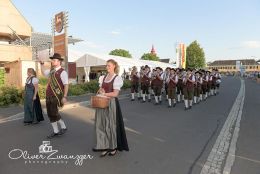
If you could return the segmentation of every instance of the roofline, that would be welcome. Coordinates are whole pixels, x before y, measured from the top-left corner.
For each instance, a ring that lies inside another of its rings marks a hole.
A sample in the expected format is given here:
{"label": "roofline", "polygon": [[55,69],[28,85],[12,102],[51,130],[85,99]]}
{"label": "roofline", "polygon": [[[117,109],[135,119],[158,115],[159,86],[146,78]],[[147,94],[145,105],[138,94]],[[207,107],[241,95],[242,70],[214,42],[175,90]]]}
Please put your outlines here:
{"label": "roofline", "polygon": [[13,0],[10,0],[11,3],[15,8],[18,12],[23,18],[26,22],[31,28],[31,33],[33,29],[31,24],[29,22],[25,17],[15,5],[12,1]]}

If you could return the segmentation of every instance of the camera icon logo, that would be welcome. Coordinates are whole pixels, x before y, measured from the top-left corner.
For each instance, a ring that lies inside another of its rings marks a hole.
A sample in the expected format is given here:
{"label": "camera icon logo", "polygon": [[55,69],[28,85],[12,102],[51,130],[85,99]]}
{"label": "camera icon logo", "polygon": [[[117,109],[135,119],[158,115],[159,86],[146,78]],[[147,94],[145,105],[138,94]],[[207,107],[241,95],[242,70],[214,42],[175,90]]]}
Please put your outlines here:
{"label": "camera icon logo", "polygon": [[50,141],[43,141],[42,145],[39,146],[39,153],[49,153],[53,151],[52,148],[52,146],[50,146]]}

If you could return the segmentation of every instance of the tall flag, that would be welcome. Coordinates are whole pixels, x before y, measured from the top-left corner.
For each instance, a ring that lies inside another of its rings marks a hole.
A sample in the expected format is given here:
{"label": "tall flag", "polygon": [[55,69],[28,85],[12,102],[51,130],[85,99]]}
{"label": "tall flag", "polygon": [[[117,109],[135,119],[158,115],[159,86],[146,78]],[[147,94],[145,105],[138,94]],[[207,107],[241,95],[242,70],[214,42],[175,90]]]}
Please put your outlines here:
{"label": "tall flag", "polygon": [[186,68],[186,48],[185,44],[181,43],[177,43],[176,46],[176,67],[181,68]]}

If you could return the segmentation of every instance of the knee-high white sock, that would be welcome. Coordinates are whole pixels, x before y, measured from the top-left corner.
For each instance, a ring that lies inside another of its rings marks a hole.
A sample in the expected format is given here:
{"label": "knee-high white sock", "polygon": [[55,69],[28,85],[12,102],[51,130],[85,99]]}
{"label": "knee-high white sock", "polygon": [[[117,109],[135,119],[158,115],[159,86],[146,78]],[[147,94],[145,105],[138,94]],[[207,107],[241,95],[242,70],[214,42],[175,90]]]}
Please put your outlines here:
{"label": "knee-high white sock", "polygon": [[182,95],[182,100],[186,100],[184,98],[184,95]]}
{"label": "knee-high white sock", "polygon": [[131,93],[132,99],[134,99],[134,93]]}
{"label": "knee-high white sock", "polygon": [[195,105],[197,101],[197,97],[195,96],[194,96],[194,101]]}
{"label": "knee-high white sock", "polygon": [[140,93],[138,91],[137,96],[138,94],[138,99],[140,97]]}
{"label": "knee-high white sock", "polygon": [[155,100],[157,104],[158,102],[158,96],[155,96]]}
{"label": "knee-high white sock", "polygon": [[202,101],[202,94],[200,94],[200,101]]}
{"label": "knee-high white sock", "polygon": [[178,102],[180,102],[180,94],[178,94],[177,97]]}
{"label": "knee-high white sock", "polygon": [[184,100],[185,107],[188,108],[188,100]]}
{"label": "knee-high white sock", "polygon": [[145,101],[145,94],[143,94],[143,101]]}
{"label": "knee-high white sock", "polygon": [[192,106],[193,102],[192,100],[189,100],[189,105]]}
{"label": "knee-high white sock", "polygon": [[171,105],[171,99],[168,99],[169,105],[170,107]]}
{"label": "knee-high white sock", "polygon": [[51,124],[53,128],[54,133],[58,133],[59,132],[57,122],[55,122],[51,123]]}
{"label": "knee-high white sock", "polygon": [[149,101],[151,98],[151,94],[149,92],[148,97]]}
{"label": "knee-high white sock", "polygon": [[63,120],[61,118],[58,122],[60,125],[62,129],[66,129],[66,126]]}
{"label": "knee-high white sock", "polygon": [[173,103],[176,104],[176,99],[173,99]]}
{"label": "knee-high white sock", "polygon": [[160,94],[159,99],[159,101],[162,101],[162,96]]}
{"label": "knee-high white sock", "polygon": [[166,95],[166,99],[169,99],[168,96],[169,95]]}

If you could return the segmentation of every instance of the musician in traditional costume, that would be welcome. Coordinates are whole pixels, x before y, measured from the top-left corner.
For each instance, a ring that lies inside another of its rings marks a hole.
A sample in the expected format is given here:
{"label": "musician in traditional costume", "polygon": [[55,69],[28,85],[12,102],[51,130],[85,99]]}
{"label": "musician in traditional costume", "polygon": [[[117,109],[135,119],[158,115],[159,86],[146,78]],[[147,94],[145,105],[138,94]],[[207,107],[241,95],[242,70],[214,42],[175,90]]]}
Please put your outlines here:
{"label": "musician in traditional costume", "polygon": [[220,85],[221,81],[221,75],[218,70],[217,68],[216,71],[216,79],[217,77],[216,84],[216,89],[215,93],[218,94],[219,92]]}
{"label": "musician in traditional costume", "polygon": [[[178,77],[174,68],[172,68],[171,70],[170,68],[170,73],[167,80],[166,81],[168,88],[167,87],[168,97],[168,107],[170,108],[171,106],[175,107],[176,105],[176,89],[178,81]],[[172,104],[173,101],[173,106]]]}
{"label": "musician in traditional costume", "polygon": [[95,114],[95,146],[92,151],[102,151],[100,157],[103,157],[107,155],[113,156],[119,151],[129,151],[128,144],[125,131],[124,123],[122,114],[118,98],[119,92],[122,86],[123,86],[123,82],[122,78],[118,75],[119,69],[118,63],[115,60],[111,59],[107,61],[106,69],[108,73],[106,75],[99,77],[99,85],[100,89],[98,91],[99,94],[110,99],[109,101],[109,105],[106,109],[97,108]]}
{"label": "musician in traditional costume", "polygon": [[202,102],[202,85],[203,81],[201,76],[201,72],[197,71],[196,73],[195,71],[195,79],[194,94],[194,104],[196,104],[200,102],[201,100]]}
{"label": "musician in traditional costume", "polygon": [[[67,101],[68,88],[69,86],[68,79],[68,75],[67,73],[61,66],[63,59],[60,54],[56,53],[54,53],[54,54],[51,58],[50,56],[51,62],[51,69],[45,70],[44,67],[44,62],[41,61],[41,69],[43,74],[47,77],[48,77],[48,83],[46,91],[46,103],[47,113],[50,121],[53,128],[53,133],[52,133],[46,138],[51,138],[64,134],[67,130],[67,128],[64,122],[61,118],[61,116],[59,112],[59,108],[63,106]],[[59,131],[58,125],[59,124],[61,129]]]}
{"label": "musician in traditional costume", "polygon": [[168,100],[168,91],[167,88],[168,90],[168,85],[167,81],[169,77],[171,69],[170,67],[167,67],[165,70],[163,79],[164,89],[166,97],[166,100]]}
{"label": "musician in traditional costume", "polygon": [[151,100],[151,96],[149,90],[151,78],[151,74],[149,66],[147,66],[146,64],[145,69],[141,75],[140,73],[142,86],[143,96],[142,96],[143,98],[142,103],[146,102],[146,94],[148,97],[148,102],[152,101]]}
{"label": "musician in traditional costume", "polygon": [[205,101],[207,99],[208,85],[208,76],[206,71],[204,69],[202,72],[202,81],[203,79],[202,88],[203,100]]}
{"label": "musician in traditional costume", "polygon": [[212,79],[213,81],[213,76],[212,72],[208,71],[208,77],[209,75],[208,84],[208,96],[212,96],[213,95],[213,91],[212,88],[213,84],[211,83],[213,83]]}
{"label": "musician in traditional costume", "polygon": [[214,68],[212,71],[212,84],[211,91],[211,95],[216,95],[216,89],[217,81],[216,72]]}
{"label": "musician in traditional costume", "polygon": [[183,80],[183,82],[185,86],[183,90],[184,90],[184,96],[185,110],[190,109],[192,108],[194,93],[194,89],[195,77],[192,73],[191,69],[187,69],[187,73]]}
{"label": "musician in traditional costume", "polygon": [[131,72],[131,76],[130,74],[131,80],[131,101],[134,101],[135,99],[135,94],[137,94],[139,99],[140,96],[139,95],[140,95],[138,91],[139,83],[139,78],[140,76],[137,70],[137,68],[138,67],[134,66]]}
{"label": "musician in traditional costume", "polygon": [[184,71],[182,69],[178,69],[177,68],[176,73],[178,77],[177,90],[177,101],[180,102],[182,101],[184,97],[183,88],[183,77]]}
{"label": "musician in traditional costume", "polygon": [[157,105],[162,102],[161,93],[162,95],[163,81],[163,70],[159,67],[156,68],[156,73],[155,78],[153,84],[155,99],[155,105]]}

